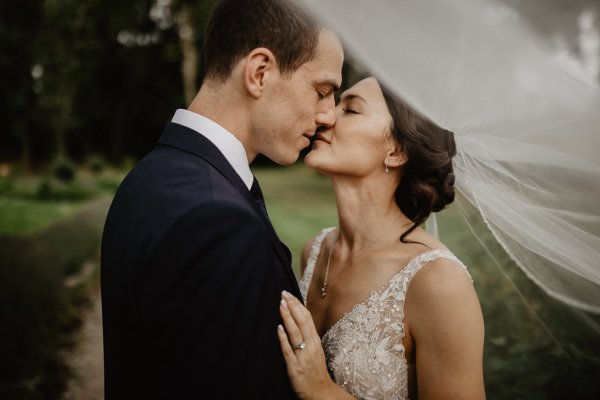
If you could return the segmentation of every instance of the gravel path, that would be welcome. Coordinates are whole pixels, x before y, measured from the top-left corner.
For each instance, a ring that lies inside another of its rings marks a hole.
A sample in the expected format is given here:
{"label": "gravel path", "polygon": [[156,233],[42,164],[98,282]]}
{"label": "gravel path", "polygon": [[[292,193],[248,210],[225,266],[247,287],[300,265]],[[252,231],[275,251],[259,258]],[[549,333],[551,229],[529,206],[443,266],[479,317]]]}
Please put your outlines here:
{"label": "gravel path", "polygon": [[77,339],[78,344],[72,350],[65,354],[65,360],[72,372],[73,376],[68,383],[67,388],[63,396],[63,400],[102,400],[104,396],[102,326],[100,293],[99,286],[93,290],[91,299],[92,303],[90,307],[86,308],[82,317],[83,321]]}

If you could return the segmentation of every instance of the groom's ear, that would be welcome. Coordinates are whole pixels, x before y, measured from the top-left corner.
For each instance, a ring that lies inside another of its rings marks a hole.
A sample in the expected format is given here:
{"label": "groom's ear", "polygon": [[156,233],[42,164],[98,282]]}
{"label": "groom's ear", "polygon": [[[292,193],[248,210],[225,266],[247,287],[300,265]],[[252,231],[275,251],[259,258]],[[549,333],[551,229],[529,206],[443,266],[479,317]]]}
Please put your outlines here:
{"label": "groom's ear", "polygon": [[275,57],[271,51],[265,48],[256,48],[251,51],[245,59],[246,59],[243,78],[244,85],[249,95],[255,98],[260,98],[267,83],[274,75],[279,73]]}

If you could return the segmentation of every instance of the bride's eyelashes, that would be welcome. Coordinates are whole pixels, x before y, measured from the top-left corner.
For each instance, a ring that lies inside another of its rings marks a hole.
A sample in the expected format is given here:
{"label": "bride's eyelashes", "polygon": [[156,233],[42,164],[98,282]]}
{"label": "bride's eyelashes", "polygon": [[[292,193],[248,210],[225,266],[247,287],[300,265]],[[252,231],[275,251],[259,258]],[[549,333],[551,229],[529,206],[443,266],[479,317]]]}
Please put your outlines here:
{"label": "bride's eyelashes", "polygon": [[358,112],[350,108],[346,107],[347,108],[342,108],[343,112],[346,113],[355,114],[359,114]]}

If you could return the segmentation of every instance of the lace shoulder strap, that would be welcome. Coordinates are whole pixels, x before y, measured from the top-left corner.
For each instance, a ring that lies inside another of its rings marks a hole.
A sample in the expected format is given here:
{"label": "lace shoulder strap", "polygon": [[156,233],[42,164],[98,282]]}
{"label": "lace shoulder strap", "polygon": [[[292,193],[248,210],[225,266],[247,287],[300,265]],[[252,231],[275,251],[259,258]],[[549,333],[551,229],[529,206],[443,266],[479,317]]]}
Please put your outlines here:
{"label": "lace shoulder strap", "polygon": [[322,243],[325,237],[331,232],[337,228],[334,227],[328,227],[330,228],[325,228],[316,236],[312,245],[308,260],[307,261],[306,267],[299,283],[300,290],[303,298],[304,302],[306,302],[307,294],[310,283],[312,279],[314,268],[321,249]]}
{"label": "lace shoulder strap", "polygon": [[445,258],[455,262],[456,263],[461,266],[471,281],[473,282],[472,278],[467,268],[451,251],[442,249],[435,249],[420,254],[413,258],[402,271],[403,279],[406,284],[402,286],[407,289],[410,282],[421,268],[428,263],[439,258]]}

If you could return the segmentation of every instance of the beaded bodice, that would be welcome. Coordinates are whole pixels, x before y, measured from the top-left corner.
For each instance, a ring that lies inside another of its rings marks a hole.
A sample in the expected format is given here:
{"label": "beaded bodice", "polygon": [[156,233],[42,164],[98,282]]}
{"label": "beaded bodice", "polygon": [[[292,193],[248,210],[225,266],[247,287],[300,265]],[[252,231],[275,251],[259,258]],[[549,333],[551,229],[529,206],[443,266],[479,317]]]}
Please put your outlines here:
{"label": "beaded bodice", "polygon": [[[399,272],[395,275],[380,289],[372,292],[367,299],[357,304],[347,313],[328,329],[321,339],[326,356],[328,367],[336,383],[341,386],[358,399],[408,399],[408,367],[402,341],[404,334],[404,302],[410,282],[417,272],[427,263],[441,257],[450,259],[467,269],[450,251],[437,249],[425,252],[415,257]],[[305,302],[316,262],[321,249],[321,245],[327,234],[336,228],[326,228],[316,237],[303,275],[300,281],[300,289]]]}

